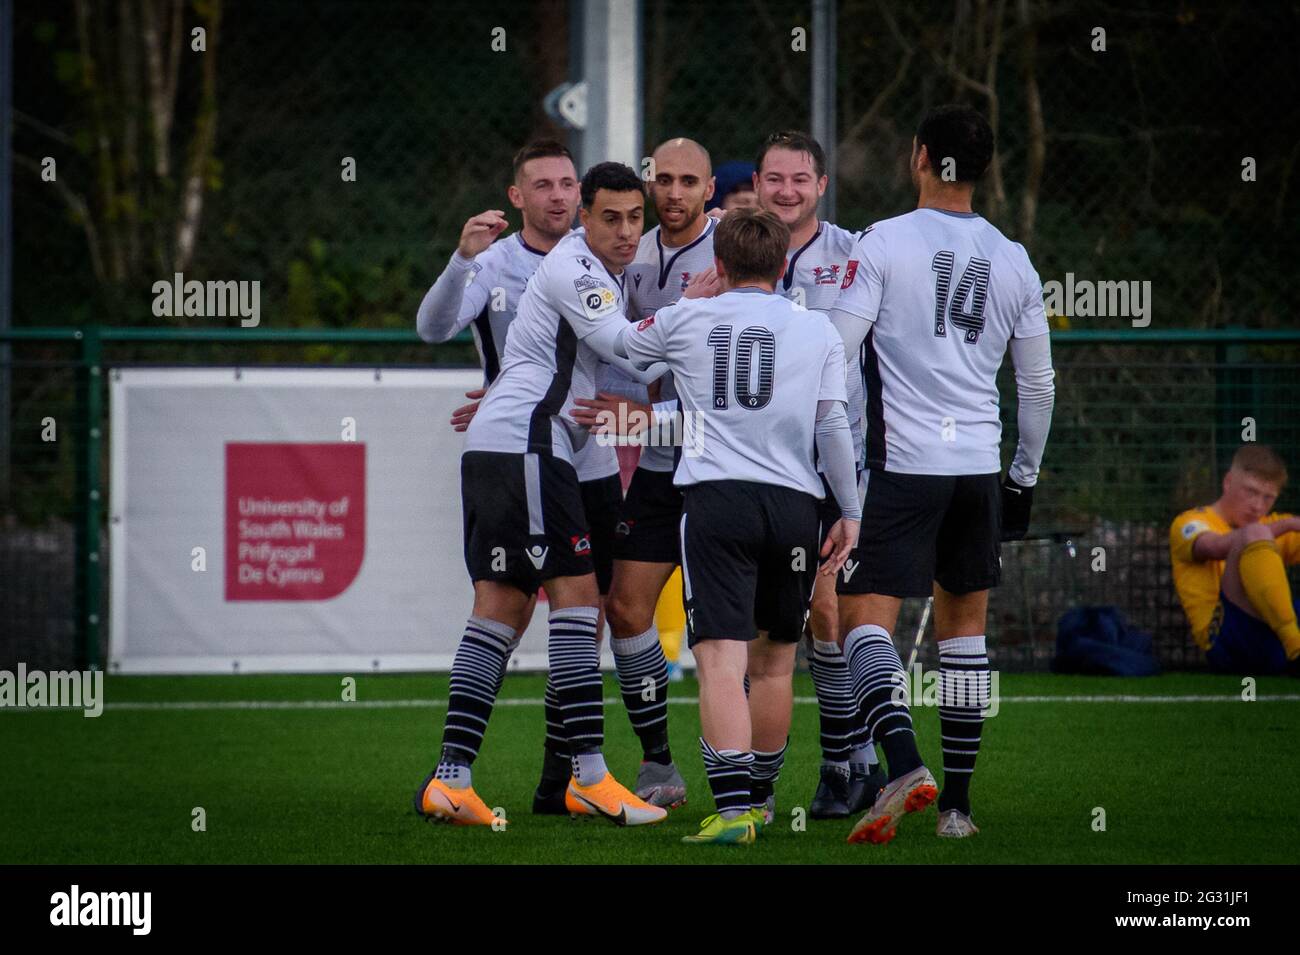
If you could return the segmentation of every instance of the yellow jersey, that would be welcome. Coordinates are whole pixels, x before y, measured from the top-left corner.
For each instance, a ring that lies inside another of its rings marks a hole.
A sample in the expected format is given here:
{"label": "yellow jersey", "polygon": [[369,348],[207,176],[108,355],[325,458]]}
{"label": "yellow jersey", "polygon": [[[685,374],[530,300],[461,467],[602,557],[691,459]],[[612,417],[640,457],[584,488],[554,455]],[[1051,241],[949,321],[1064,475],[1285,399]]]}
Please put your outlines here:
{"label": "yellow jersey", "polygon": [[[1184,511],[1175,518],[1170,529],[1170,550],[1174,585],[1192,629],[1193,639],[1202,650],[1208,650],[1208,632],[1220,594],[1220,586],[1225,561],[1196,561],[1193,557],[1193,547],[1196,539],[1204,532],[1229,534],[1234,528],[1209,505]],[[1300,533],[1286,533],[1275,540],[1284,562],[1289,565],[1300,562]],[[1290,514],[1274,512],[1263,518],[1260,523],[1267,524],[1288,518]]]}

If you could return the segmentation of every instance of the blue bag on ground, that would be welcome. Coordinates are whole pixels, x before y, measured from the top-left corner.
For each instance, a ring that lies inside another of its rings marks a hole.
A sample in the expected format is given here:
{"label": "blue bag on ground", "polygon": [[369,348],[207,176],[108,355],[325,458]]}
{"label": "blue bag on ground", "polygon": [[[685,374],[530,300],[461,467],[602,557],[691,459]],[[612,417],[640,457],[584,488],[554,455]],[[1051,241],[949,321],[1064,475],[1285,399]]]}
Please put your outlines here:
{"label": "blue bag on ground", "polygon": [[1153,653],[1151,634],[1131,627],[1118,609],[1112,606],[1086,606],[1072,609],[1063,614],[1058,622],[1056,655],[1052,663],[1053,672],[1067,674],[1136,676],[1158,675],[1161,668]]}

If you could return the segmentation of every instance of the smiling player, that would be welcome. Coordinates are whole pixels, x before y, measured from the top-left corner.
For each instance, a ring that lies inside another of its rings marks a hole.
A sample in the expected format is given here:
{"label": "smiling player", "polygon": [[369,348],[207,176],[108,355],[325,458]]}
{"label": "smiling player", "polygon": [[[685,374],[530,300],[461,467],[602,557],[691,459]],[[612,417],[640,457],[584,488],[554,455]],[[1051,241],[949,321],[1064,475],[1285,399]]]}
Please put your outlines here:
{"label": "smiling player", "polygon": [[[856,234],[818,218],[817,206],[828,184],[823,147],[805,132],[783,131],[769,135],[759,149],[753,181],[759,207],[775,213],[791,232],[786,269],[775,290],[809,309],[828,313],[838,294]],[[808,661],[818,701],[823,759],[818,787],[808,809],[812,818],[842,818],[867,807],[885,780],[864,721],[859,715],[838,641],[837,597],[833,578],[817,578],[809,620]],[[847,379],[849,417],[856,459],[861,467],[863,394],[862,378],[854,362]],[[834,494],[827,493],[818,505],[824,532],[840,517]]]}

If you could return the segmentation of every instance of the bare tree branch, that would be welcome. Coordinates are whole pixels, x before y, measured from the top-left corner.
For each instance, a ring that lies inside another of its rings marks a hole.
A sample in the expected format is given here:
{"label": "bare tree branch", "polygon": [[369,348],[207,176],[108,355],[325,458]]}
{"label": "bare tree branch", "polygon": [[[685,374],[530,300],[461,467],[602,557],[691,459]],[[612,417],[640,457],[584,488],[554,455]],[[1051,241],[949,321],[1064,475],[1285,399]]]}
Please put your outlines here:
{"label": "bare tree branch", "polygon": [[162,51],[162,38],[159,27],[160,10],[154,0],[141,0],[142,36],[146,51],[149,93],[149,107],[154,157],[154,174],[159,180],[170,177],[170,133],[173,115],[169,98],[169,82],[164,70]]}
{"label": "bare tree branch", "polygon": [[[93,270],[97,280],[102,284],[106,279],[98,232],[88,204],[85,199],[57,178],[44,184],[53,186],[55,190],[68,207],[74,218],[82,227],[85,233]],[[43,169],[41,163],[30,157],[15,153],[12,160],[19,166],[31,170],[39,179],[42,175]]]}
{"label": "bare tree branch", "polygon": [[1028,0],[1017,0],[1017,17],[1021,32],[1021,71],[1025,94],[1026,121],[1028,136],[1025,182],[1022,194],[1018,240],[1032,250],[1046,151],[1045,144],[1045,127],[1036,71],[1037,45],[1037,25],[1031,16]]}
{"label": "bare tree branch", "polygon": [[102,77],[97,68],[97,60],[92,44],[92,36],[98,38],[109,32],[97,26],[92,31],[90,4],[85,0],[76,0],[75,6],[78,42],[82,63],[82,85],[89,98],[97,151],[97,176],[99,184],[99,202],[103,216],[103,228],[107,236],[108,274],[112,281],[119,282],[125,278],[126,267],[117,233],[116,211],[118,206],[118,197],[113,145],[108,118],[108,108],[104,85],[108,82],[107,71]]}
{"label": "bare tree branch", "polygon": [[222,7],[220,0],[210,0],[203,8],[206,12],[206,48],[202,56],[202,84],[199,109],[191,141],[181,196],[181,204],[178,215],[173,267],[182,272],[191,262],[196,243],[203,205],[205,180],[214,147],[217,115],[216,62]]}
{"label": "bare tree branch", "polygon": [[117,211],[122,218],[127,274],[134,274],[140,261],[139,212],[141,193],[139,171],[139,94],[139,66],[136,53],[137,30],[134,21],[132,0],[119,0],[118,36],[120,85],[117,103],[122,131],[119,166],[123,192]]}
{"label": "bare tree branch", "polygon": [[16,123],[27,125],[37,132],[67,147],[75,147],[74,140],[62,131],[18,110],[13,110],[12,114]]}

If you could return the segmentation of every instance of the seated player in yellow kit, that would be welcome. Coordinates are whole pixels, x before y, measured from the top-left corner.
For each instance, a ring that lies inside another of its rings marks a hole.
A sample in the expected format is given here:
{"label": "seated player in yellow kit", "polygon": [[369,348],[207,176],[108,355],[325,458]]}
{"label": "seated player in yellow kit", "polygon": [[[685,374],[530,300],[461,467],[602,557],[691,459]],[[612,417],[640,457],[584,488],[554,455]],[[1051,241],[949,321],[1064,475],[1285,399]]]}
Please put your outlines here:
{"label": "seated player in yellow kit", "polygon": [[1300,562],[1300,517],[1270,512],[1288,477],[1284,461],[1268,447],[1248,444],[1238,450],[1223,481],[1221,496],[1213,504],[1185,511],[1174,520],[1169,533],[1174,583],[1197,644],[1206,654],[1207,665],[1216,672],[1250,675],[1287,674],[1300,677],[1300,629],[1285,566]]}

